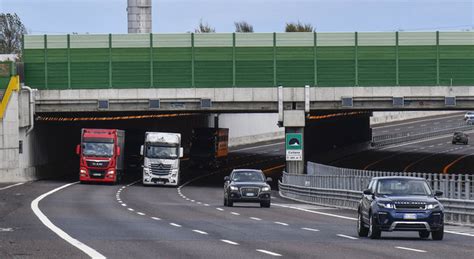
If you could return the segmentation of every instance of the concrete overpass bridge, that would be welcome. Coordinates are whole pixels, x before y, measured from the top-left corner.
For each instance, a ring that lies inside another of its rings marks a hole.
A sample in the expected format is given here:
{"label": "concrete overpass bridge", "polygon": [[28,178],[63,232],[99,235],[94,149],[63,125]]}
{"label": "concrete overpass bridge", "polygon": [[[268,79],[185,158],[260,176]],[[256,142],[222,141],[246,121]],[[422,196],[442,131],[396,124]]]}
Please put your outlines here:
{"label": "concrete overpass bridge", "polygon": [[[3,142],[2,157],[13,157],[13,163],[1,165],[2,173],[11,169],[20,177],[37,174],[38,164],[50,165],[54,156],[56,161],[69,161],[71,157],[63,157],[64,150],[76,144],[75,131],[81,127],[131,127],[129,122],[116,123],[104,122],[59,123],[63,118],[153,114],[172,114],[249,113],[253,112],[278,113],[280,101],[284,110],[298,110],[313,114],[339,113],[361,111],[357,116],[353,114],[319,122],[302,119],[305,129],[305,137],[315,146],[322,146],[320,151],[332,144],[327,142],[328,134],[335,134],[351,143],[368,141],[371,135],[369,121],[370,111],[409,110],[462,110],[474,107],[474,32],[396,32],[392,33],[309,33],[193,34],[73,35],[24,35],[24,56],[23,85],[39,90],[29,103],[28,91],[12,92],[9,104],[2,112],[7,119],[2,120],[3,129],[8,128],[9,140]],[[142,120],[136,129],[159,129],[155,122]],[[54,119],[39,122],[31,132],[32,115]],[[58,143],[57,136],[68,139],[72,143]],[[195,119],[194,125],[207,124],[203,119]],[[161,124],[182,124],[183,120],[170,121]],[[357,130],[347,133],[347,126]],[[35,152],[46,153],[39,155],[30,155]],[[319,134],[323,140],[313,137]],[[51,149],[39,151],[46,146]],[[2,103],[9,103],[4,97]],[[2,137],[6,140],[4,129]],[[279,93],[278,86],[283,86]]]}

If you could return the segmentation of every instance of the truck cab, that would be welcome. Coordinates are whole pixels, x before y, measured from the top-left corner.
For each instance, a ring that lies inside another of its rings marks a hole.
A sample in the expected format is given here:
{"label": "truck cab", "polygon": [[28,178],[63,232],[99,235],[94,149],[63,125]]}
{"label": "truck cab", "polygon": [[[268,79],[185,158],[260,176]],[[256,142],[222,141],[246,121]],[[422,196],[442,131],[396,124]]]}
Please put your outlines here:
{"label": "truck cab", "polygon": [[143,185],[165,185],[178,186],[180,179],[180,159],[183,155],[183,149],[181,146],[181,135],[178,133],[156,132],[146,132],[145,137],[144,145],[141,146],[140,150],[140,154],[144,157],[143,162],[143,180],[142,178]]}
{"label": "truck cab", "polygon": [[88,182],[100,182],[117,183],[122,179],[124,168],[124,155],[125,131],[114,129],[82,129],[81,134],[81,144],[77,145],[76,152],[80,157],[79,179],[81,183]]}

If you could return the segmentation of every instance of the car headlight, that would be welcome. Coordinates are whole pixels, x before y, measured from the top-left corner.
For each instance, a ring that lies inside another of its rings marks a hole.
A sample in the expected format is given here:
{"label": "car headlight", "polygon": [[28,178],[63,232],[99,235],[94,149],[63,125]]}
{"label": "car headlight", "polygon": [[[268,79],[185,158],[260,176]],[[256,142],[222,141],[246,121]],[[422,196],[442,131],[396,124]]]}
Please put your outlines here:
{"label": "car headlight", "polygon": [[234,186],[230,186],[230,190],[233,191],[238,191],[238,187]]}
{"label": "car headlight", "polygon": [[390,203],[377,203],[378,206],[382,208],[393,209],[395,208],[394,204]]}
{"label": "car headlight", "polygon": [[438,203],[433,203],[435,204],[427,204],[426,208],[432,210],[430,209],[434,209],[440,206],[439,205]]}
{"label": "car headlight", "polygon": [[266,186],[264,187],[262,187],[261,191],[264,192],[270,191],[272,189],[270,187]]}

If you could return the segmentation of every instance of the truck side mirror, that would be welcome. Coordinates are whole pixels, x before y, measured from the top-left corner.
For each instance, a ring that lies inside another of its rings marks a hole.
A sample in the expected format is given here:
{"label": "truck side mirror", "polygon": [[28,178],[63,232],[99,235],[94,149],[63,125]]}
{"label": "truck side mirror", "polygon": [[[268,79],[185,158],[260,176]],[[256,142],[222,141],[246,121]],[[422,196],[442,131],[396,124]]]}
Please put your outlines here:
{"label": "truck side mirror", "polygon": [[121,155],[121,151],[120,147],[116,147],[118,148],[116,150],[117,156],[120,156]]}
{"label": "truck side mirror", "polygon": [[182,158],[184,153],[183,150],[182,146],[181,148],[180,146],[179,153],[179,158]]}
{"label": "truck side mirror", "polygon": [[144,154],[144,147],[142,144],[140,147],[140,155],[143,156]]}
{"label": "truck side mirror", "polygon": [[81,151],[81,146],[79,143],[76,147],[76,154],[79,155],[80,155]]}

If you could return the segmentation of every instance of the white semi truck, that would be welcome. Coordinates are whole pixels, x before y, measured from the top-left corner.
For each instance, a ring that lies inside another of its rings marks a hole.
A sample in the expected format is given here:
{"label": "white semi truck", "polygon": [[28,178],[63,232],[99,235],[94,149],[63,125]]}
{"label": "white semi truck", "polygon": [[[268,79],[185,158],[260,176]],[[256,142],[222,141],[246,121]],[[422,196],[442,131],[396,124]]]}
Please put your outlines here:
{"label": "white semi truck", "polygon": [[167,185],[178,186],[180,179],[180,159],[183,155],[183,149],[181,146],[181,134],[177,133],[155,132],[146,132],[145,137],[145,143],[141,147],[140,153],[144,157],[143,162],[143,185]]}

